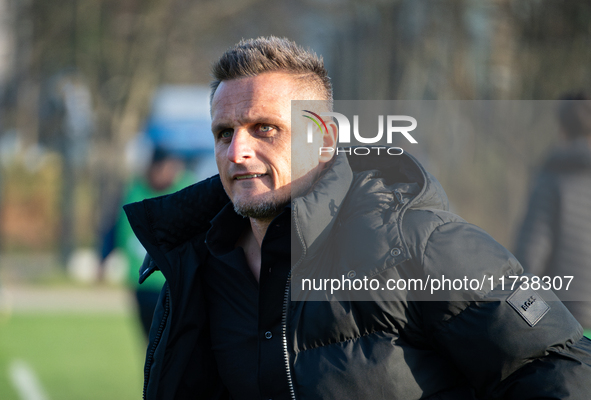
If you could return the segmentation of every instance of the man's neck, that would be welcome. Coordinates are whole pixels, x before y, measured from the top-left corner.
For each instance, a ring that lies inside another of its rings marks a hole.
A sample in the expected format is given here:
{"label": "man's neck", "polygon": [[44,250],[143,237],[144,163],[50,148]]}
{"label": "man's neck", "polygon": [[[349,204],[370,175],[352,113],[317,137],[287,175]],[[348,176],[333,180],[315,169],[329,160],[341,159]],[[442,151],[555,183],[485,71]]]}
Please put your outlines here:
{"label": "man's neck", "polygon": [[258,244],[259,250],[262,246],[262,242],[268,228],[274,217],[270,218],[260,219],[250,218],[250,222],[252,233],[255,239]]}
{"label": "man's neck", "polygon": [[248,265],[256,280],[259,281],[261,264],[261,252],[262,242],[269,226],[273,219],[274,218],[264,219],[258,219],[250,218],[250,227],[245,229],[238,241],[236,245],[243,248]]}

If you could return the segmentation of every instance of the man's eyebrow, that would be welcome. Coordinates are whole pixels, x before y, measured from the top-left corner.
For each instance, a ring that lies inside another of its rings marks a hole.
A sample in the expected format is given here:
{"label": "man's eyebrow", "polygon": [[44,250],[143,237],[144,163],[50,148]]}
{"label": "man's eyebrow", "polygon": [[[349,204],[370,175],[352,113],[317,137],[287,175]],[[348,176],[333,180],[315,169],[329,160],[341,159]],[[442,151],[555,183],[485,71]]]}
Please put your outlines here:
{"label": "man's eyebrow", "polygon": [[[274,125],[280,125],[282,121],[274,116],[270,115],[251,115],[253,116],[245,117],[241,118],[240,123],[245,124],[266,123]],[[226,129],[234,129],[234,125],[230,122],[221,121],[221,122],[212,125],[211,129],[213,133],[219,132]]]}
{"label": "man's eyebrow", "polygon": [[221,131],[227,129],[233,129],[233,128],[230,124],[222,122],[214,125],[212,125],[211,129],[212,133],[220,132]]}

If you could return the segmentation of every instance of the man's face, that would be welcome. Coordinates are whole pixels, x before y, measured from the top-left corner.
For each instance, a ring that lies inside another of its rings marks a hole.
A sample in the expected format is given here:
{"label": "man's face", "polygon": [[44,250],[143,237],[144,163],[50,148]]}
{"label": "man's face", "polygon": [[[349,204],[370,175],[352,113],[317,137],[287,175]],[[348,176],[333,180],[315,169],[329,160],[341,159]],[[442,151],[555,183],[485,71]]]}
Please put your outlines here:
{"label": "man's face", "polygon": [[239,214],[253,218],[268,219],[276,215],[291,199],[292,179],[296,185],[310,184],[316,177],[321,167],[317,153],[311,150],[310,146],[306,149],[302,148],[301,154],[294,150],[297,160],[292,167],[291,134],[291,119],[290,100],[310,98],[309,90],[302,89],[295,76],[284,73],[272,72],[256,76],[222,82],[218,87],[212,101],[212,130],[215,142],[215,156],[222,183],[236,210]]}

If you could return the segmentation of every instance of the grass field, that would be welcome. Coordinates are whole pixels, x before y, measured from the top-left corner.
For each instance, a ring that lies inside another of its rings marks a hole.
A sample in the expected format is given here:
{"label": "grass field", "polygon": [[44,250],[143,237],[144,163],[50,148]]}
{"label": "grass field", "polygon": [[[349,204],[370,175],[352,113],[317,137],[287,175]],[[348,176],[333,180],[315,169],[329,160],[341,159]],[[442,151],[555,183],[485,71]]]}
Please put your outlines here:
{"label": "grass field", "polygon": [[10,378],[10,366],[17,360],[22,360],[34,371],[48,399],[53,400],[117,400],[140,399],[142,390],[143,339],[140,335],[134,316],[124,313],[62,314],[50,313],[23,313],[1,318],[0,323],[0,400],[22,400]]}

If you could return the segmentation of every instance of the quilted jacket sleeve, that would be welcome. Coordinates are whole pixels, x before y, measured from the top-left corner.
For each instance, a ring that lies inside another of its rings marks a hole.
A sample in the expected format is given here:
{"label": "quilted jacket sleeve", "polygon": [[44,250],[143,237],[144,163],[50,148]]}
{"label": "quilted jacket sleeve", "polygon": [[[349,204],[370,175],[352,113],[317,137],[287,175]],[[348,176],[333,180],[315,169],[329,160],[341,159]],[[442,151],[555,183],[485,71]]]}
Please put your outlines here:
{"label": "quilted jacket sleeve", "polygon": [[[425,244],[422,262],[425,273],[434,277],[463,278],[494,281],[495,287],[472,293],[473,297],[468,300],[450,297],[439,301],[429,301],[422,304],[424,324],[437,350],[453,361],[471,384],[480,398],[491,399],[584,399],[591,393],[591,342],[582,336],[582,327],[550,290],[526,291],[506,284],[502,287],[500,278],[521,273],[522,268],[511,254],[481,229],[463,222],[447,222],[435,228]],[[536,307],[525,312],[532,297],[537,301]]]}

